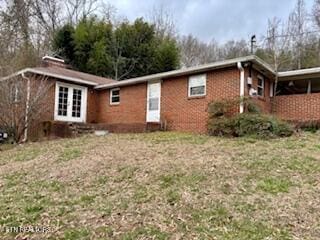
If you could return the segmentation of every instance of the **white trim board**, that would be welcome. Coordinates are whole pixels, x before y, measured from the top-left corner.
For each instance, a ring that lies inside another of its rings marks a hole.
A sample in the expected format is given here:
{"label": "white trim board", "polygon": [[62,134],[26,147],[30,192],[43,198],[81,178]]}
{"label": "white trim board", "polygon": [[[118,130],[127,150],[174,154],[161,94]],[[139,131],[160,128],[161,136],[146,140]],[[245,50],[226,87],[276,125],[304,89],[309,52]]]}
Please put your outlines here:
{"label": "white trim board", "polygon": [[[146,103],[147,107],[146,112],[146,122],[149,123],[155,122],[156,123],[160,123],[161,115],[161,81],[158,81],[154,82],[149,82],[147,85],[147,96]],[[156,110],[149,110],[150,94],[151,87],[152,85],[157,87],[156,95],[157,94],[158,96],[154,98],[158,98],[158,109]]]}
{"label": "white trim board", "polygon": [[242,57],[221,61],[216,62],[199,66],[170,71],[166,72],[139,77],[121,81],[115,83],[103,84],[99,85],[94,88],[99,89],[106,89],[130,85],[157,80],[160,80],[165,78],[181,76],[187,75],[200,74],[210,70],[223,68],[231,66],[237,66],[238,62],[252,62],[256,64],[261,66],[268,71],[273,74],[275,74],[274,69],[265,62],[259,58],[253,55],[250,56]]}
{"label": "white trim board", "polygon": [[24,69],[15,73],[1,79],[0,81],[4,81],[9,79],[20,75],[24,73],[32,73],[46,76],[55,78],[72,82],[77,83],[93,86],[97,86],[99,84],[88,81],[77,78],[69,77],[62,75],[58,74],[50,73],[44,71],[36,70],[31,68],[28,68]]}
{"label": "white trim board", "polygon": [[[87,87],[65,83],[59,82],[57,81],[55,85],[55,99],[54,116],[54,120],[56,121],[77,122],[86,122],[87,116],[87,91],[88,93]],[[59,95],[59,89],[60,85],[62,87],[67,87],[68,89],[68,99],[67,116],[59,116],[58,113],[58,107],[59,101],[58,103]],[[74,100],[73,99],[73,89],[82,90],[81,107],[81,111],[80,118],[74,117],[72,117],[72,104],[70,101]]]}

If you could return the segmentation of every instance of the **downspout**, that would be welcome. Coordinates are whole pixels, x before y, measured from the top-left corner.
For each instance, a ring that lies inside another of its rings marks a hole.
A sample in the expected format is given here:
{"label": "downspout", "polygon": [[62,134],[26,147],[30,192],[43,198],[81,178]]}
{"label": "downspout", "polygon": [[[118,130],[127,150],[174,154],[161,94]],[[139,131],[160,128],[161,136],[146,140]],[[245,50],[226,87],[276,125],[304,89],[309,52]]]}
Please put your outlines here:
{"label": "downspout", "polygon": [[28,119],[30,104],[29,106],[30,100],[30,79],[24,75],[26,74],[24,73],[22,73],[22,78],[26,80],[27,80],[27,92],[26,105],[25,118],[25,122],[24,137],[22,141],[22,142],[26,142],[28,138],[28,123],[29,119]]}
{"label": "downspout", "polygon": [[244,69],[241,62],[239,62],[238,61],[237,66],[240,72],[240,114],[244,112],[244,105],[243,100],[245,93],[245,84]]}

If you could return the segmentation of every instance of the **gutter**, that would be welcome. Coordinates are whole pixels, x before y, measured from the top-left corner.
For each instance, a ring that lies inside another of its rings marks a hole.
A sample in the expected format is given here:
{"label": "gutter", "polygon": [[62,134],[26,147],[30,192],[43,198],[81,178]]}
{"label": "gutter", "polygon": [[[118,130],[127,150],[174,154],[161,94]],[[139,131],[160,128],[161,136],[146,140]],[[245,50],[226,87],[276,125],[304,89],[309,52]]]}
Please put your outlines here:
{"label": "gutter", "polygon": [[245,93],[245,84],[244,73],[244,69],[241,62],[239,62],[238,61],[237,66],[240,72],[240,107],[239,112],[242,113],[244,112],[244,105],[243,100]]}
{"label": "gutter", "polygon": [[315,67],[317,68],[313,68],[297,70],[283,72],[279,72],[278,75],[280,77],[292,77],[302,75],[311,74],[315,74],[320,73],[320,67]]}
{"label": "gutter", "polygon": [[124,86],[131,85],[157,80],[173,77],[178,77],[180,76],[196,74],[211,70],[216,69],[224,68],[232,66],[237,66],[237,62],[252,62],[262,66],[271,73],[275,74],[272,68],[266,63],[264,61],[253,55],[250,56],[242,57],[213,63],[184,69],[175,70],[167,72],[155,74],[150,75],[131,79],[127,80],[120,81],[116,83],[106,84],[96,86],[95,89],[107,89]]}
{"label": "gutter", "polygon": [[17,76],[27,73],[27,72],[37,74],[55,78],[69,81],[71,82],[83,84],[91,86],[96,86],[99,84],[88,81],[77,78],[69,77],[62,75],[51,73],[43,71],[36,70],[31,68],[27,68],[25,69],[20,71],[16,73],[0,79],[0,81],[4,81]]}

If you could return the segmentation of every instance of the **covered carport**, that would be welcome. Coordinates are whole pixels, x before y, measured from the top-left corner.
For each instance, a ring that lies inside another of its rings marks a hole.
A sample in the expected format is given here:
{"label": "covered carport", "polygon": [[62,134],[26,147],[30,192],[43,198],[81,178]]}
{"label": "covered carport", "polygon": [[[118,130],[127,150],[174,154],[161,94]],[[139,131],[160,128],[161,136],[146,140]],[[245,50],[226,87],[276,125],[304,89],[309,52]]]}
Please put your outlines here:
{"label": "covered carport", "polygon": [[297,122],[313,122],[315,121],[320,122],[320,68],[314,68],[310,69],[306,69],[279,73],[279,80],[277,88],[276,93],[273,100],[274,102],[274,113],[282,119]]}

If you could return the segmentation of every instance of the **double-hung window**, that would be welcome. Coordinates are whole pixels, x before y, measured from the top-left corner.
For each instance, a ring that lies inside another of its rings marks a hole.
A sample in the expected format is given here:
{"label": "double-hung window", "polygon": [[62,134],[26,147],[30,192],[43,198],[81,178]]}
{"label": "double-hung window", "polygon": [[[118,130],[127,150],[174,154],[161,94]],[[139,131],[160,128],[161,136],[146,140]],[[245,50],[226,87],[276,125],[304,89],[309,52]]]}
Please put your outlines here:
{"label": "double-hung window", "polygon": [[257,91],[257,95],[263,97],[264,97],[264,91],[265,81],[263,77],[262,76],[258,76]]}
{"label": "double-hung window", "polygon": [[110,92],[110,103],[111,105],[115,105],[120,103],[120,89],[118,88],[114,89],[111,89]]}
{"label": "double-hung window", "polygon": [[206,96],[206,74],[201,74],[203,75],[199,75],[191,76],[189,77],[188,88],[188,97]]}

